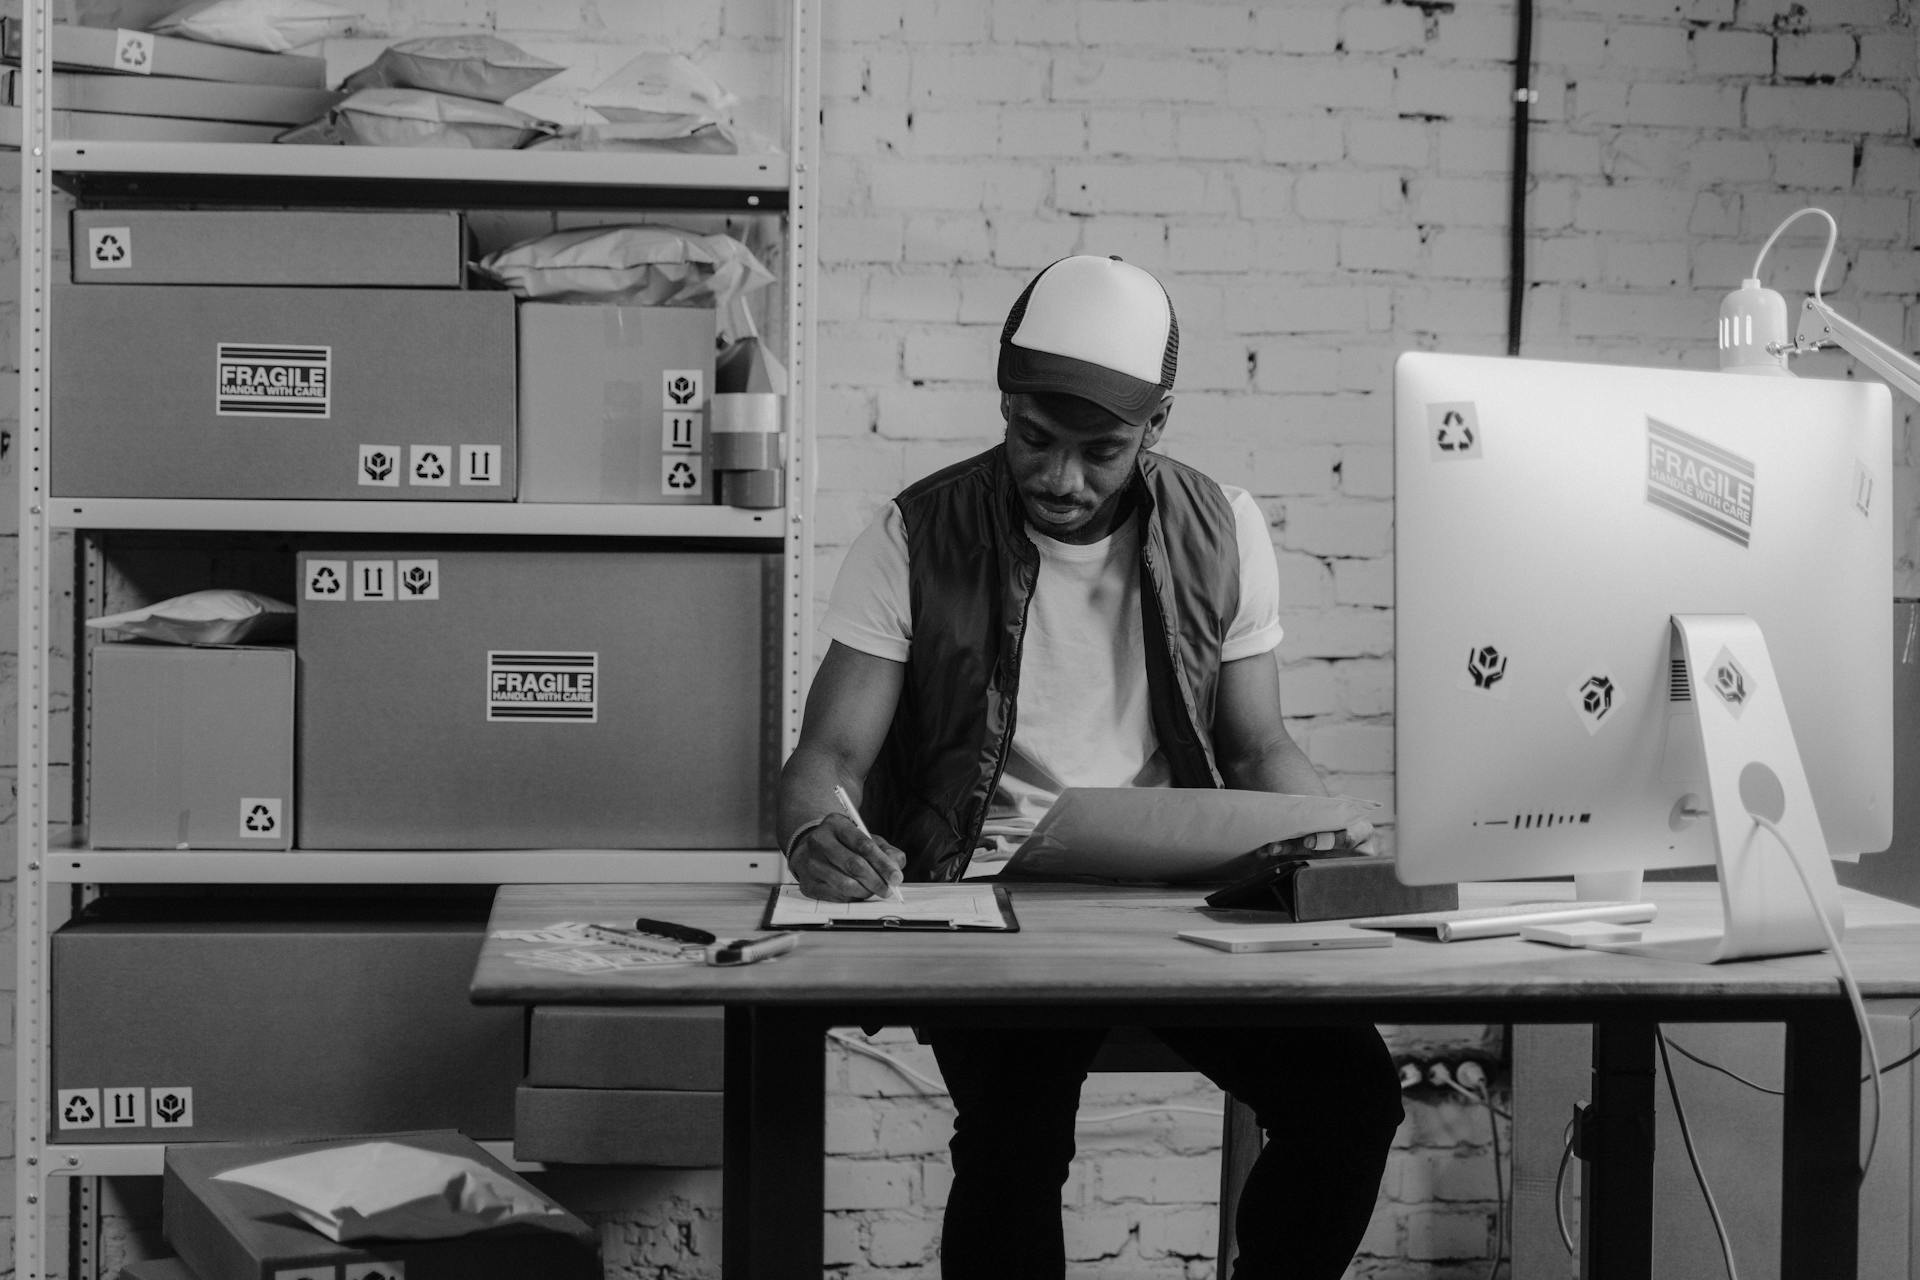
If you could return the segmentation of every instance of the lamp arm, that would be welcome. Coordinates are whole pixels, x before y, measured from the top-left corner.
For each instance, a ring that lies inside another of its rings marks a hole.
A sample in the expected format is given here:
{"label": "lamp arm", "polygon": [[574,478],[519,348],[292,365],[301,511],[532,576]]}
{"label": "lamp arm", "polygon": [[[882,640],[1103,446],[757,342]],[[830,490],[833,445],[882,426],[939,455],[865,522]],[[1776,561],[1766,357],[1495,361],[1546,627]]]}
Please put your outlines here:
{"label": "lamp arm", "polygon": [[1795,345],[1805,351],[1826,343],[1838,345],[1908,397],[1920,402],[1920,362],[1885,343],[1855,323],[1841,316],[1820,298],[1810,297],[1804,302]]}

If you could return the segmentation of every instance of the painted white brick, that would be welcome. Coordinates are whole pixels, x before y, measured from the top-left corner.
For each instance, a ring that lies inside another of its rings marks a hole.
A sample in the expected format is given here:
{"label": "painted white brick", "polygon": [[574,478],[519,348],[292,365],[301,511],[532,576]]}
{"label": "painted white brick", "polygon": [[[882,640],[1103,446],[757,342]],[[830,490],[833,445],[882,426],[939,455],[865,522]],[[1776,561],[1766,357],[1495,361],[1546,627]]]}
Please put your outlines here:
{"label": "painted white brick", "polygon": [[1191,3],[1170,2],[1156,6],[1165,10],[1170,31],[1176,34],[1175,44],[1196,51],[1220,50],[1241,51],[1255,46],[1255,21],[1251,6],[1199,0]]}
{"label": "painted white brick", "polygon": [[1398,112],[1428,114],[1452,119],[1501,121],[1509,118],[1512,110],[1512,73],[1496,68],[1483,69],[1454,66],[1425,66],[1408,62],[1397,68],[1392,103]]}
{"label": "painted white brick", "polygon": [[1422,256],[1422,239],[1419,231],[1411,228],[1379,227],[1348,227],[1341,230],[1339,240],[1339,266],[1350,271],[1412,273],[1419,268]]}
{"label": "painted white brick", "polygon": [[[1477,6],[1458,6],[1450,12],[1436,12],[1434,19],[1427,23],[1425,55],[1434,60],[1480,62],[1510,59],[1515,51],[1517,30],[1515,16],[1510,12]],[[1560,60],[1541,58],[1543,14],[1535,19],[1535,57],[1542,62]]]}
{"label": "painted white brick", "polygon": [[1178,1159],[1160,1156],[1146,1159],[1106,1158],[1094,1161],[1097,1191],[1105,1199],[1111,1201],[1137,1200],[1152,1204],[1173,1204],[1206,1200],[1217,1195],[1220,1176],[1218,1157]]}
{"label": "painted white brick", "polygon": [[[1141,56],[1097,53],[1060,55],[1054,59],[1051,74],[1051,95],[1054,101],[1100,103],[1121,101],[1133,104],[1172,102],[1218,103],[1225,78],[1221,69],[1209,61],[1188,56]],[[1130,4],[1130,8],[1145,9],[1150,7]]]}
{"label": "painted white brick", "polygon": [[1303,117],[1270,110],[1258,116],[1264,140],[1260,158],[1275,163],[1303,165],[1336,162],[1344,155],[1344,137],[1340,118],[1331,114],[1317,114]]}
{"label": "painted white brick", "polygon": [[[1368,399],[1391,385],[1392,367],[1404,344],[1404,339],[1381,335],[1369,339],[1362,337],[1343,343],[1337,354],[1339,388],[1344,391],[1363,393],[1362,399],[1352,407],[1357,411],[1353,422],[1364,424],[1374,415],[1379,415],[1375,427],[1383,440],[1390,424],[1390,412],[1376,400]],[[1360,436],[1350,435],[1342,443],[1349,443]]]}
{"label": "painted white brick", "polygon": [[1035,3],[1031,0],[993,0],[991,7],[991,34],[996,44],[1047,45],[1071,45],[1078,41],[1077,14],[1074,5],[1061,3]]}
{"label": "painted white brick", "polygon": [[1387,611],[1376,609],[1334,609],[1309,613],[1283,612],[1283,620],[1287,634],[1284,651],[1289,660],[1313,658],[1343,659],[1360,657],[1381,658],[1392,651],[1393,633],[1391,616]]}
{"label": "painted white brick", "polygon": [[1421,333],[1497,335],[1506,333],[1509,301],[1505,289],[1463,285],[1425,287],[1414,285],[1397,290],[1394,316],[1399,326]]}
{"label": "painted white brick", "polygon": [[1339,22],[1342,46],[1349,55],[1375,53],[1406,54],[1421,51],[1426,43],[1426,22],[1421,12],[1413,7],[1387,6],[1348,7],[1341,10]]}
{"label": "painted white brick", "polygon": [[1634,72],[1683,72],[1691,70],[1692,60],[1688,29],[1683,26],[1624,23],[1612,29],[1607,38],[1607,63],[1609,67]]}
{"label": "painted white brick", "polygon": [[1530,272],[1536,281],[1586,284],[1596,277],[1599,267],[1599,244],[1591,238],[1557,237],[1536,242],[1528,246]]}
{"label": "painted white brick", "polygon": [[1854,69],[1860,53],[1857,38],[1850,33],[1838,31],[1782,33],[1776,39],[1776,74],[1782,78],[1795,79],[1842,76]]}
{"label": "painted white brick", "polygon": [[843,1097],[829,1097],[824,1132],[824,1149],[828,1155],[858,1154],[872,1149],[878,1135],[878,1121],[866,1101]]}
{"label": "painted white brick", "polygon": [[1529,146],[1529,168],[1536,174],[1592,178],[1602,173],[1602,146],[1600,138],[1557,132],[1531,138]]}
{"label": "painted white brick", "polygon": [[998,152],[1005,157],[1072,157],[1085,154],[1089,145],[1086,113],[1078,108],[1068,108],[1019,106],[1002,108],[998,120]]}
{"label": "painted white brick", "polygon": [[1695,308],[1675,308],[1669,299],[1648,295],[1631,295],[1591,291],[1575,295],[1568,301],[1568,331],[1575,337],[1622,337],[1643,341],[1650,337],[1687,338],[1697,339],[1712,332],[1718,304],[1710,305],[1704,298]]}
{"label": "painted white brick", "polygon": [[903,134],[897,149],[917,159],[984,158],[1005,154],[997,146],[1000,109],[992,106],[978,106],[956,109],[923,107],[909,112],[896,104],[889,104],[889,109],[899,115]]}
{"label": "painted white brick", "polygon": [[1074,252],[1079,243],[1080,225],[1077,220],[1044,220],[1039,218],[999,217],[990,222],[990,237],[994,262],[1003,267],[1035,270]]}
{"label": "painted white brick", "polygon": [[1173,108],[1094,108],[1087,112],[1087,151],[1092,157],[1119,158],[1129,162],[1151,159],[1193,159],[1183,154],[1176,138],[1177,119]]}
{"label": "painted white brick", "polygon": [[1178,33],[1170,28],[1165,7],[1161,5],[1144,5],[1128,0],[1082,0],[1076,6],[1079,40],[1086,46],[1126,45],[1161,47],[1177,42]]}
{"label": "painted white brick", "polygon": [[[1343,495],[1356,498],[1392,498],[1394,489],[1393,452],[1390,447],[1370,446],[1344,446],[1338,452],[1338,488]],[[1382,431],[1383,436],[1387,425],[1383,422]]]}
{"label": "painted white brick", "polygon": [[953,321],[958,319],[960,295],[958,284],[947,274],[920,271],[900,273],[876,273],[868,282],[865,314],[870,320],[893,321]]}
{"label": "painted white brick", "polygon": [[[1166,240],[1168,224],[1166,218],[1107,213],[1081,219],[1084,252],[1116,255],[1151,272],[1164,273],[1167,261]],[[1206,326],[1199,324],[1201,292],[1189,283],[1181,283],[1176,300],[1176,311],[1181,319],[1183,335],[1192,336],[1204,331]]]}
{"label": "painted white brick", "polygon": [[899,108],[862,101],[841,103],[831,102],[824,105],[821,132],[822,144],[827,149],[847,154],[870,154],[909,149],[911,137],[905,112]]}
{"label": "painted white brick", "polygon": [[1431,139],[1433,128],[1423,121],[1414,120],[1353,117],[1347,123],[1347,159],[1358,165],[1417,168],[1426,164],[1433,150]]}
{"label": "painted white brick", "polygon": [[1452,227],[1505,227],[1508,219],[1508,193],[1504,184],[1478,179],[1427,176],[1414,178],[1410,184],[1411,213],[1417,223]]}
{"label": "painted white brick", "polygon": [[819,448],[821,492],[841,494],[836,500],[846,502],[846,495],[863,495],[857,504],[859,513],[870,514],[884,501],[903,488],[910,478],[905,469],[905,446],[897,441],[882,440],[869,432],[869,438],[854,442],[836,441],[830,446],[823,442]]}
{"label": "painted white brick", "polygon": [[828,385],[867,385],[895,380],[900,370],[900,335],[883,326],[820,325],[818,336],[818,367],[821,381]]}
{"label": "painted white brick", "polygon": [[1095,1275],[1129,1243],[1134,1229],[1134,1215],[1123,1211],[1097,1210],[1068,1210],[1063,1215],[1063,1230],[1066,1257],[1071,1262],[1095,1262],[1103,1265],[1094,1269]]}
{"label": "painted white brick", "polygon": [[1461,1210],[1419,1211],[1408,1214],[1405,1220],[1406,1240],[1406,1256],[1411,1260],[1430,1261],[1469,1259],[1478,1260],[1489,1256],[1490,1220],[1486,1213]]}
{"label": "painted white brick", "polygon": [[930,264],[984,262],[991,257],[987,222],[983,213],[966,214],[921,214],[909,218],[905,225],[904,258],[909,264]]}
{"label": "painted white brick", "polygon": [[1613,134],[1602,146],[1602,170],[1610,181],[1653,180],[1664,182],[1677,182],[1686,175],[1694,147],[1689,145],[1689,139],[1672,130],[1623,131]]}
{"label": "painted white brick", "polygon": [[1891,143],[1880,140],[1866,140],[1857,182],[1860,190],[1867,192],[1910,192],[1920,187],[1920,151],[1905,143]]}
{"label": "painted white brick", "polygon": [[961,296],[960,322],[965,323],[1002,325],[1009,310],[1034,272],[1022,269],[1015,271],[1000,271],[960,275],[958,280]]}
{"label": "painted white brick", "polygon": [[1301,746],[1317,766],[1331,772],[1356,773],[1387,773],[1392,771],[1394,735],[1391,725],[1367,723],[1345,723],[1312,728]]}
{"label": "painted white brick", "polygon": [[[1238,215],[1248,219],[1271,219],[1284,217],[1291,212],[1296,174],[1281,168],[1237,169],[1230,174]],[[1262,264],[1270,270],[1290,270],[1290,264],[1274,264],[1262,259]]]}
{"label": "painted white brick", "polygon": [[870,1210],[906,1208],[911,1202],[911,1171],[909,1167],[889,1162],[830,1158],[825,1161],[824,1172],[825,1189],[824,1206],[829,1213],[838,1210]]}
{"label": "painted white brick", "polygon": [[911,93],[913,101],[948,106],[970,103],[1024,103],[1044,98],[1047,89],[1048,59],[1040,51],[996,46],[982,51],[931,48],[915,52],[911,59]]}
{"label": "painted white brick", "polygon": [[1336,559],[1332,562],[1335,588],[1335,600],[1339,605],[1390,607],[1394,602],[1393,562],[1390,557],[1361,559],[1353,558]]}
{"label": "painted white brick", "polygon": [[1629,124],[1711,129],[1736,129],[1741,127],[1742,90],[1737,86],[1708,84],[1643,82],[1630,85],[1627,92],[1625,122]]}
{"label": "painted white brick", "polygon": [[822,219],[818,234],[818,250],[821,262],[827,264],[872,263],[892,263],[900,260],[903,242],[902,220],[894,216],[876,216],[866,217],[837,215]]}
{"label": "painted white brick", "polygon": [[940,1224],[937,1219],[916,1217],[911,1219],[887,1218],[876,1221],[870,1226],[870,1245],[865,1259],[870,1265],[878,1267],[903,1267],[936,1261]]}
{"label": "painted white brick", "polygon": [[1177,271],[1245,271],[1257,262],[1255,229],[1243,222],[1175,222],[1167,228],[1166,259],[1169,267]]}
{"label": "painted white brick", "polygon": [[915,44],[943,43],[976,44],[988,39],[991,27],[991,12],[988,7],[970,0],[902,0],[900,38]]}
{"label": "painted white brick", "polygon": [[834,4],[824,7],[819,16],[821,39],[825,46],[862,43],[898,37],[901,27],[901,6],[891,0],[837,0]]}
{"label": "painted white brick", "polygon": [[1601,279],[1603,284],[1628,288],[1670,289],[1689,280],[1689,246],[1680,242],[1650,242],[1620,241],[1607,244],[1604,249],[1605,266]]}
{"label": "painted white brick", "polygon": [[1229,287],[1225,292],[1225,321],[1231,333],[1315,333],[1344,332],[1385,326],[1385,290],[1368,288],[1309,286],[1276,289],[1271,285]]}
{"label": "painted white brick", "polygon": [[913,331],[907,334],[904,343],[904,372],[909,379],[920,381],[990,381],[994,376],[998,354],[999,330],[983,326],[959,326]]}
{"label": "painted white brick", "polygon": [[[1342,108],[1375,109],[1393,99],[1393,71],[1386,64],[1352,64],[1343,59],[1307,57],[1252,55],[1231,60],[1227,70],[1227,101],[1236,107],[1276,107],[1302,116]],[[1289,6],[1285,11],[1290,15],[1298,11]]]}
{"label": "painted white brick", "polygon": [[1706,187],[1727,184],[1744,184],[1764,181],[1772,172],[1772,155],[1765,142],[1758,139],[1736,138],[1716,138],[1711,143],[1697,146],[1690,157],[1691,177],[1696,185]]}
{"label": "painted white brick", "polygon": [[1403,180],[1397,173],[1345,172],[1315,170],[1298,175],[1294,195],[1295,210],[1309,220],[1362,221],[1394,214],[1404,207]]}
{"label": "painted white brick", "polygon": [[861,1238],[859,1218],[844,1214],[827,1214],[823,1220],[823,1262],[827,1266],[859,1264],[865,1260],[865,1248]]}
{"label": "painted white brick", "polygon": [[[885,438],[931,441],[980,441],[974,448],[961,448],[936,466],[970,455],[999,436],[1004,428],[998,412],[997,394],[988,382],[979,390],[953,390],[937,388],[886,388],[877,393],[880,432]],[[912,466],[914,454],[907,454],[908,475],[920,475],[933,466],[915,472]]]}
{"label": "painted white brick", "polygon": [[1535,32],[1535,53],[1540,65],[1566,66],[1575,69],[1600,67],[1607,59],[1607,24],[1587,16],[1542,13],[1537,22]]}
{"label": "painted white brick", "polygon": [[1339,43],[1338,12],[1333,6],[1289,5],[1253,5],[1254,38],[1249,47],[1260,50],[1271,50],[1286,54],[1325,54],[1334,52]]}
{"label": "painted white brick", "polygon": [[1249,354],[1241,345],[1218,341],[1196,342],[1187,340],[1179,353],[1177,387],[1181,391],[1243,391],[1249,388]]}
{"label": "painted white brick", "polygon": [[1326,500],[1304,499],[1287,502],[1280,545],[1290,550],[1330,556],[1379,556],[1389,554],[1392,546],[1392,503],[1348,500],[1335,498]]}
{"label": "painted white brick", "polygon": [[[1169,1208],[1146,1215],[1141,1221],[1138,1238],[1141,1253],[1144,1258],[1172,1257],[1176,1260],[1210,1257],[1217,1249],[1218,1211],[1211,1207]],[[1217,1179],[1212,1197],[1217,1201]]]}
{"label": "painted white brick", "polygon": [[1612,80],[1586,79],[1580,81],[1569,95],[1569,118],[1577,124],[1589,126],[1626,124],[1628,84]]}
{"label": "painted white brick", "polygon": [[1335,466],[1341,456],[1338,448],[1330,444],[1304,445],[1281,445],[1276,442],[1267,444],[1256,452],[1252,469],[1244,481],[1228,479],[1234,483],[1242,483],[1258,495],[1292,497],[1333,496],[1335,491]]}
{"label": "painted white brick", "polygon": [[1262,155],[1264,139],[1258,120],[1248,113],[1201,109],[1181,109],[1175,118],[1173,143],[1177,154],[1187,159],[1252,160]]}
{"label": "painted white brick", "polygon": [[1855,68],[1856,74],[1865,79],[1910,82],[1916,75],[1916,62],[1920,60],[1920,52],[1913,41],[1888,38],[1882,33],[1862,34],[1859,43],[1859,59]]}
{"label": "painted white brick", "polygon": [[1147,164],[1071,164],[1059,166],[1054,178],[1053,196],[1056,207],[1069,212],[1092,213],[1134,213],[1168,215],[1229,212],[1231,207],[1224,182],[1216,182],[1211,171],[1195,166],[1155,163]]}
{"label": "painted white brick", "polygon": [[932,161],[897,161],[877,168],[870,182],[873,203],[879,208],[893,210],[957,210],[982,208],[985,203],[985,166],[975,163]]}
{"label": "painted white brick", "polygon": [[1745,124],[1750,129],[1837,133],[1846,136],[1866,134],[1902,134],[1909,126],[1910,111],[1905,93],[1889,88],[1840,86],[1779,86],[1757,85],[1745,90]]}
{"label": "painted white brick", "polygon": [[1775,146],[1773,178],[1782,187],[1806,190],[1844,191],[1852,185],[1854,176],[1853,145],[1849,142],[1806,141],[1802,142],[1782,141]]}
{"label": "painted white brick", "polygon": [[1262,339],[1255,344],[1255,389],[1262,392],[1329,392],[1341,389],[1338,352],[1325,347],[1305,346],[1291,339]]}

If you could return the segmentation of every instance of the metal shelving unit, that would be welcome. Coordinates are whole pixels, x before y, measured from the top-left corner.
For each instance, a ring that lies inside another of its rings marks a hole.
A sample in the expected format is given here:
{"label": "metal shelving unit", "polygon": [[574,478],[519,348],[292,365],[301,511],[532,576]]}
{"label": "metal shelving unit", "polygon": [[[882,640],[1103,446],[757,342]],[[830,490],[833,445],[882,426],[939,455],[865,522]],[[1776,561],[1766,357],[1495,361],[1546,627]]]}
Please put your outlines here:
{"label": "metal shelving unit", "polygon": [[[20,350],[17,729],[18,855],[14,1272],[24,1280],[45,1278],[50,1192],[100,1176],[159,1174],[163,1144],[57,1144],[46,1141],[50,1089],[48,933],[61,899],[106,884],[228,884],[386,885],[779,879],[780,859],[769,850],[538,850],[287,852],[105,851],[65,846],[50,817],[51,723],[60,637],[53,623],[53,595],[64,583],[51,554],[55,535],[106,531],[426,534],[738,540],[782,553],[779,731],[788,750],[797,739],[806,682],[813,669],[812,595],[814,191],[819,115],[817,0],[773,0],[787,9],[787,152],[776,155],[704,156],[65,141],[50,137],[51,0],[24,0],[21,88]],[[84,202],[165,204],[171,202],[553,210],[608,209],[766,215],[780,219],[783,263],[788,484],[784,509],[493,503],[198,501],[63,497],[48,490],[48,350],[55,187]]]}

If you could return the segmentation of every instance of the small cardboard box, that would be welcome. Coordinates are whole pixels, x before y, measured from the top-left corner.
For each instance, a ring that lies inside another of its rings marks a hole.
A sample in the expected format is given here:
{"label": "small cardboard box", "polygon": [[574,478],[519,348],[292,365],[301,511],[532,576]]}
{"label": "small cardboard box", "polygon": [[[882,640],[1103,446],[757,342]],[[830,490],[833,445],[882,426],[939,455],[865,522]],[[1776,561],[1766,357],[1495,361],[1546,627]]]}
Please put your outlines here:
{"label": "small cardboard box", "polygon": [[89,704],[90,743],[89,840],[97,848],[235,849],[280,850],[290,849],[294,808],[294,651],[289,648],[207,648],[125,643],[94,646]]}
{"label": "small cardboard box", "polygon": [[524,1075],[524,1022],[520,1009],[472,1005],[467,990],[485,932],[485,902],[379,904],[371,907],[298,901],[145,899],[122,896],[100,899],[50,937],[52,1083],[47,1140],[66,1144],[259,1140],[432,1125],[457,1128],[479,1139],[507,1139],[513,1126],[513,1091]]}
{"label": "small cardboard box", "polygon": [[[54,66],[155,76],[320,88],[327,85],[327,60],[311,55],[249,50],[142,31],[53,22],[47,30]],[[23,60],[24,31],[19,17],[0,18],[0,60],[17,65]]]}
{"label": "small cardboard box", "polygon": [[127,1264],[118,1272],[118,1280],[200,1280],[179,1258],[159,1258],[142,1260]]}
{"label": "small cardboard box", "polygon": [[764,849],[772,847],[771,789],[777,773],[778,557],[765,552],[533,547],[493,550],[418,547],[304,551],[299,557],[298,646],[301,684],[298,723],[301,847],[321,849],[544,848]]}
{"label": "small cardboard box", "polygon": [[514,497],[514,298],[505,292],[428,289],[359,289],[128,285],[110,289],[65,285],[56,289],[53,311],[51,490],[63,497],[205,498],[507,501]]}
{"label": "small cardboard box", "polygon": [[516,1091],[515,1159],[554,1164],[630,1165],[679,1168],[716,1168],[723,1163],[723,1094],[719,1091],[697,1091],[524,1087]]}
{"label": "small cardboard box", "polygon": [[704,455],[707,409],[714,378],[715,313],[705,308],[578,305],[529,302],[519,308],[520,497],[522,501],[695,505],[715,502],[715,487]]}
{"label": "small cardboard box", "polygon": [[[370,1140],[364,1137],[279,1145],[207,1144],[166,1148],[162,1194],[163,1229],[167,1241],[203,1280],[332,1280],[376,1276],[425,1280],[600,1280],[600,1265],[593,1230],[571,1214],[555,1215],[552,1228],[508,1226],[445,1239],[406,1241],[371,1241],[355,1245],[335,1243],[292,1215],[281,1200],[248,1186],[213,1180],[218,1173],[303,1152],[347,1146]],[[471,1159],[544,1201],[548,1198],[458,1132],[383,1134],[380,1139]]]}
{"label": "small cardboard box", "polygon": [[[459,289],[465,280],[465,221],[457,211],[75,209],[71,215],[72,273],[75,284],[289,286]],[[130,83],[130,78],[104,77],[113,84]]]}
{"label": "small cardboard box", "polygon": [[528,1024],[527,1086],[602,1090],[720,1090],[724,1082],[724,1013],[718,1006],[657,1007],[573,1006],[545,1005],[532,1008]]}

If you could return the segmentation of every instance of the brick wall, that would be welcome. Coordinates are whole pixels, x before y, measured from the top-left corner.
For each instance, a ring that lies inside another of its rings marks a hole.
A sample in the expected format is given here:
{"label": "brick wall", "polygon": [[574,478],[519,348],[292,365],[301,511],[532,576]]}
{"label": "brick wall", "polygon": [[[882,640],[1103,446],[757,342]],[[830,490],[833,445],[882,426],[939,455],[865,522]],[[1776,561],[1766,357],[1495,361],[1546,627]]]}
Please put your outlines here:
{"label": "brick wall", "polygon": [[[1295,733],[1336,789],[1392,800],[1390,361],[1402,349],[1505,350],[1507,181],[1514,12],[1509,5],[1363,0],[821,0],[825,38],[819,339],[819,591],[825,593],[848,540],[903,483],[995,439],[992,349],[1007,306],[1033,270],[1071,251],[1118,253],[1164,277],[1184,328],[1180,396],[1166,451],[1251,487],[1270,517],[1288,603],[1283,686]],[[1786,212],[1816,202],[1839,217],[1842,239],[1825,290],[1845,313],[1909,351],[1920,341],[1914,0],[1549,0],[1537,15],[1524,354],[1711,368],[1716,307]],[[832,1046],[829,1265],[843,1276],[931,1277],[945,1173],[945,1106],[883,1062]],[[1074,1275],[1211,1275],[1217,1123],[1183,1108],[1093,1124],[1065,1198]],[[448,29],[490,29],[578,70],[550,87],[549,109],[645,44],[693,50],[736,86],[767,66],[752,5],[584,0],[363,0],[364,27],[328,52],[347,69],[382,39]],[[1496,1200],[1488,1113],[1447,1091],[1416,1090],[1354,1277],[1432,1280],[1483,1274],[1492,1252]],[[638,1277],[718,1275],[713,1181],[691,1179],[602,1229],[615,1273]],[[1196,1076],[1100,1077],[1088,1087],[1087,1114],[1219,1105]],[[1895,594],[1920,590],[1920,501],[1913,467],[1912,406],[1899,406]],[[1498,1036],[1482,1028],[1395,1029],[1403,1054],[1498,1050]],[[1769,277],[1791,300],[1809,286],[1819,244],[1808,227],[1775,250]],[[0,352],[14,349],[16,283],[0,274]],[[926,1052],[891,1035],[879,1047],[930,1073]],[[1819,357],[1801,372],[1849,375],[1849,361]],[[0,255],[15,256],[8,216]]]}

